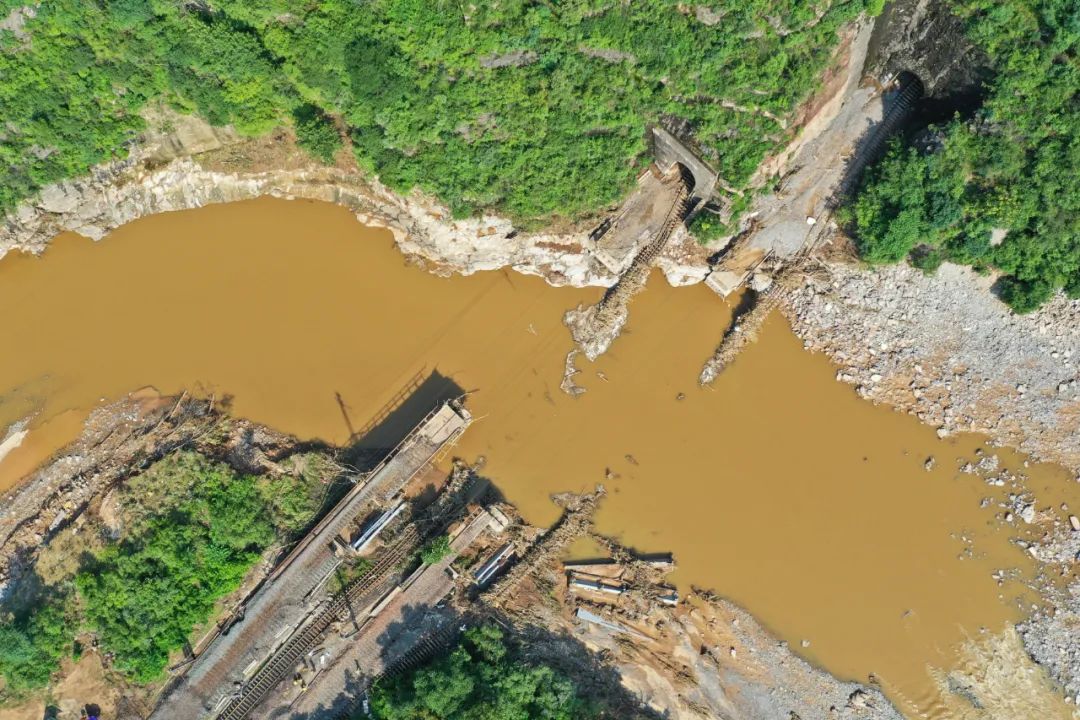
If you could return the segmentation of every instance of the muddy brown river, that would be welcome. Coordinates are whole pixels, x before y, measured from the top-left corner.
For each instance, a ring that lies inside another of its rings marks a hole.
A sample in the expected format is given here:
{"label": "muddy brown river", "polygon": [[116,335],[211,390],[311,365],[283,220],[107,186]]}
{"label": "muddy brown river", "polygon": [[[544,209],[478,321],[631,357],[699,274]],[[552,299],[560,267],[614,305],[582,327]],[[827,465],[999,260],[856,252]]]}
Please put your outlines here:
{"label": "muddy brown river", "polygon": [[[123,227],[98,244],[77,236],[61,236],[41,258],[13,255],[0,260],[0,292],[6,350],[0,356],[0,429],[33,415],[24,441],[0,462],[0,489],[15,483],[43,458],[73,438],[90,408],[143,386],[230,396],[233,412],[301,436],[344,443],[412,380],[437,373],[466,390],[477,421],[455,452],[468,460],[486,456],[485,471],[533,523],[548,523],[557,516],[548,494],[604,484],[609,494],[599,516],[599,528],[642,550],[675,552],[679,585],[708,587],[746,607],[803,656],[843,678],[865,680],[872,673],[906,714],[940,716],[932,668],[951,668],[961,640],[1005,628],[1032,600],[1019,582],[999,585],[990,575],[1003,567],[1030,571],[1025,554],[1009,541],[1027,530],[1002,522],[1000,508],[979,504],[1004,492],[956,469],[980,447],[980,437],[941,440],[914,419],[859,400],[824,357],[807,354],[779,315],[771,319],[762,336],[708,391],[697,388],[696,376],[730,319],[731,308],[703,286],[672,290],[657,276],[634,302],[628,330],[595,366],[580,360],[577,381],[589,391],[575,400],[558,390],[570,336],[560,322],[566,308],[598,299],[600,290],[554,289],[538,279],[503,271],[440,279],[406,263],[388,231],[361,227],[345,209],[319,203],[266,199],[147,218]],[[1066,474],[1051,465],[1020,468],[1023,458],[995,449],[1007,465],[1027,472],[1042,501],[1063,498]]]}

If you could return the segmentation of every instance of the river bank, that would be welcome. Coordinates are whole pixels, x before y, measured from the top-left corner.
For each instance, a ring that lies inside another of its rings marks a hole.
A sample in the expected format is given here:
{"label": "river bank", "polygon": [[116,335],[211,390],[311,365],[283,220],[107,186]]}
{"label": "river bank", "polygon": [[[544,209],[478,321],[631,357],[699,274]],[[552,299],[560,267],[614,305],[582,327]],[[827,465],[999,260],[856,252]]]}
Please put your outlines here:
{"label": "river bank", "polygon": [[[530,579],[508,608],[528,642],[530,658],[585,673],[580,677],[591,692],[628,692],[650,713],[687,720],[716,711],[733,718],[788,717],[792,713],[806,720],[896,720],[900,717],[876,687],[840,681],[796,656],[741,608],[710,593],[697,591],[681,606],[673,609],[637,596],[629,608],[598,603],[592,609],[634,629],[635,642],[573,618],[574,601],[567,592],[559,604],[528,604],[536,591]],[[312,452],[311,445],[259,425],[225,415],[204,399],[164,398],[145,392],[99,409],[70,449],[43,467],[7,499],[0,521],[0,580],[6,592],[19,592],[19,585],[73,573],[73,547],[97,546],[118,524],[117,497],[132,494],[128,487],[153,462],[180,448],[220,460],[241,473],[287,473],[291,456]],[[162,681],[137,685],[112,667],[112,658],[94,648],[75,661],[65,661],[50,690],[57,720],[75,720],[88,696],[108,715],[131,720],[146,716],[158,701]],[[216,609],[217,616],[228,617],[274,566],[264,557],[237,591]],[[0,707],[2,720],[40,718],[46,706],[38,697]],[[539,569],[536,584],[559,584],[563,571],[556,558]],[[526,526],[517,532],[538,537],[544,530]],[[598,536],[618,553],[627,554],[616,542]],[[601,681],[609,676],[616,679],[614,689]],[[513,508],[504,504],[504,512],[515,517]]]}
{"label": "river bank", "polygon": [[[984,281],[947,266],[932,278],[906,268],[892,268],[869,274],[842,258],[824,263],[828,280],[811,276],[783,309],[807,348],[825,353],[840,365],[837,378],[857,386],[862,396],[912,413],[946,435],[967,430],[985,432],[996,442],[1020,446],[1042,458],[1058,461],[1077,472],[1076,427],[1077,304],[1060,301],[1029,317],[1014,317],[988,293]],[[196,129],[190,135],[204,138],[201,143],[173,142],[165,151],[149,142],[132,160],[102,169],[93,178],[50,188],[34,206],[25,206],[9,220],[0,239],[3,250],[41,251],[60,230],[72,230],[98,240],[109,230],[142,216],[267,195],[324,200],[345,206],[362,222],[391,228],[398,250],[427,270],[443,275],[504,268],[542,277],[552,285],[609,286],[616,279],[584,251],[584,231],[533,233],[520,231],[504,218],[490,217],[456,221],[435,201],[415,194],[403,199],[347,167],[322,168],[282,160],[291,155],[289,139],[245,141]],[[681,232],[658,262],[672,285],[683,285],[703,278],[708,269],[704,251]],[[1032,630],[1024,634],[1034,655],[1060,671],[1057,678],[1068,688],[1069,662],[1053,662],[1076,632],[1063,616],[1047,612],[1047,632]],[[632,474],[642,453],[635,450],[635,461],[621,471]],[[1059,522],[1055,536],[1070,537]],[[66,499],[60,486],[50,497]],[[1029,627],[1038,628],[1041,614]]]}
{"label": "river bank", "polygon": [[[822,262],[827,278],[810,278],[782,309],[810,351],[823,351],[842,367],[837,379],[856,385],[862,396],[914,414],[944,433],[971,431],[985,433],[995,441],[1080,471],[1080,302],[1061,297],[1031,315],[1017,316],[990,293],[990,280],[948,263],[932,276],[902,265],[867,271],[844,257]],[[0,255],[13,251],[40,253],[58,233],[69,230],[98,240],[115,227],[148,215],[264,196],[315,199],[347,206],[363,224],[390,228],[401,252],[431,272],[465,274],[504,268],[539,276],[554,285],[609,287],[617,278],[583,249],[585,233],[522,233],[508,219],[490,216],[456,221],[435,201],[417,194],[404,198],[354,172],[315,167],[248,173],[213,170],[215,157],[178,157],[159,168],[160,148],[152,145],[134,159],[101,169],[91,178],[50,188],[35,205],[25,205],[8,218],[0,237]],[[709,271],[705,253],[686,232],[677,233],[657,263],[671,285],[681,286],[702,280]]]}
{"label": "river bank", "polygon": [[[553,522],[549,493],[603,484],[610,490],[598,518],[599,530],[637,548],[677,553],[679,586],[711,588],[745,608],[805,659],[846,679],[879,678],[887,693],[917,714],[938,692],[925,667],[953,668],[952,646],[981,627],[996,630],[1028,614],[1014,602],[1019,584],[1009,579],[1005,596],[995,577],[1032,578],[1035,564],[1011,540],[1039,541],[1038,527],[1002,519],[1022,487],[972,477],[957,468],[994,451],[1014,477],[1026,473],[1037,487],[1063,487],[1060,469],[1031,466],[1006,450],[990,451],[974,436],[941,439],[914,419],[864,402],[834,378],[836,370],[823,356],[806,353],[779,316],[709,390],[696,387],[700,360],[731,321],[731,309],[703,285],[673,290],[657,275],[634,304],[627,332],[577,379],[589,392],[576,400],[557,389],[570,340],[559,319],[568,307],[595,300],[598,291],[550,287],[540,279],[496,271],[443,279],[406,264],[388,231],[363,228],[347,210],[322,203],[265,198],[145,218],[118,230],[99,245],[71,235],[58,240],[42,258],[6,257],[0,294],[8,304],[30,292],[64,301],[30,303],[9,320],[8,335],[24,352],[4,358],[9,412],[27,387],[48,401],[40,420],[69,408],[88,408],[146,382],[176,395],[187,389],[228,402],[232,413],[304,437],[345,446],[411,377],[425,378],[421,395],[467,390],[480,422],[460,443],[462,458],[487,458],[485,472],[535,526]],[[1080,500],[1038,490],[1040,503]],[[886,655],[864,640],[872,634],[893,651]],[[131,328],[141,328],[139,352],[131,352]],[[26,443],[45,430],[31,422]],[[773,452],[780,437],[786,452]]]}

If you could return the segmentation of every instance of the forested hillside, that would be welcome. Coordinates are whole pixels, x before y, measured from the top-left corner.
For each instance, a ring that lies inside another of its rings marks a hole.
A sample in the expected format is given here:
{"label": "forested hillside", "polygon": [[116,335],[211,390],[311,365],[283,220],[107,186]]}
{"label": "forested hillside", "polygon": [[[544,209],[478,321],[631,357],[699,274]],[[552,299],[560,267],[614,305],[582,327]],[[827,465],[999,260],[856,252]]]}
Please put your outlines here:
{"label": "forested hillside", "polygon": [[837,29],[880,0],[762,0],[685,4],[661,0],[506,1],[476,4],[422,0],[214,0],[184,4],[169,0],[46,0],[27,18],[20,1],[0,0],[0,10],[18,29],[0,31],[0,160],[6,172],[0,184],[0,210],[7,210],[45,184],[86,172],[93,164],[121,155],[143,125],[139,111],[156,97],[252,136],[291,121],[303,146],[322,159],[332,158],[339,145],[339,130],[348,137],[360,162],[398,190],[420,187],[441,196],[458,216],[491,207],[520,219],[580,215],[620,197],[638,170],[647,124],[669,114],[689,121],[727,184],[743,186],[765,154],[789,137],[784,119],[813,88],[837,41]]}
{"label": "forested hillside", "polygon": [[915,264],[930,270],[946,260],[1004,272],[999,288],[1003,299],[1019,312],[1033,311],[1061,287],[1072,297],[1080,297],[1080,100],[1080,67],[1077,52],[1080,41],[1080,5],[1073,0],[950,0],[951,8],[967,22],[969,38],[989,56],[994,74],[983,106],[974,119],[956,119],[938,129],[928,147],[895,146],[866,179],[852,207],[853,224],[862,256],[872,263],[899,262],[910,255]]}

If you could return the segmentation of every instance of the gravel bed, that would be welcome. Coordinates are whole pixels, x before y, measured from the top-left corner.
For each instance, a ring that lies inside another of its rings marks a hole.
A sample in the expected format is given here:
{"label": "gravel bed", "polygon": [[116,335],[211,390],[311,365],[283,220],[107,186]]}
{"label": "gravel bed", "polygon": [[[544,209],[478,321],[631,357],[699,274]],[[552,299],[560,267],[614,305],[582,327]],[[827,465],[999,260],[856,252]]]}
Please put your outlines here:
{"label": "gravel bed", "polygon": [[964,431],[984,432],[997,443],[1011,445],[1042,459],[1057,462],[1080,474],[1080,302],[1060,296],[1037,312],[1024,316],[1015,315],[988,290],[991,281],[965,268],[946,264],[932,277],[905,265],[868,270],[845,264],[833,264],[789,297],[784,311],[809,350],[826,352],[840,367],[837,379],[856,385],[860,396],[876,402],[885,402],[916,415],[944,435]]}

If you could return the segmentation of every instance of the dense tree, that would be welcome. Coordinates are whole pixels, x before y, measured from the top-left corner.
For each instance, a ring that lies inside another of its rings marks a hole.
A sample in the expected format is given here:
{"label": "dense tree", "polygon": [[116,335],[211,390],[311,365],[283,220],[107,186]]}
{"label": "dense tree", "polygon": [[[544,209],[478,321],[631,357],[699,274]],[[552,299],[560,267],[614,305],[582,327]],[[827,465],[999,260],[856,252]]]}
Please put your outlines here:
{"label": "dense tree", "polygon": [[236,589],[266,548],[277,538],[285,540],[311,523],[327,496],[327,482],[338,470],[331,459],[318,453],[296,455],[278,462],[280,473],[255,477],[243,475],[194,451],[179,451],[164,458],[125,482],[117,496],[117,517],[124,534],[106,543],[103,549],[87,552],[73,578],[38,593],[33,602],[21,601],[28,608],[15,613],[0,608],[0,698],[46,686],[64,655],[71,652],[75,635],[86,629],[96,634],[103,649],[113,654],[115,667],[140,683],[159,679],[171,654],[183,646],[194,630],[212,617],[218,599]]}
{"label": "dense tree", "polygon": [[1080,179],[1075,170],[1080,164],[1080,64],[1076,55],[1080,38],[1080,5],[1062,0],[951,0],[952,7],[966,22],[971,39],[988,54],[995,74],[988,88],[985,103],[974,119],[956,119],[933,131],[938,139],[926,152],[897,145],[869,172],[850,210],[861,255],[871,263],[897,262],[911,255],[916,264],[932,269],[944,259],[1003,272],[1000,297],[1018,312],[1031,312],[1061,288],[1080,298]]}
{"label": "dense tree", "polygon": [[16,616],[4,618],[0,626],[0,674],[5,682],[4,694],[17,695],[25,691],[46,686],[52,674],[59,666],[60,661],[72,648],[71,620],[65,597],[48,592],[44,597],[38,599],[35,607]]}
{"label": "dense tree", "polygon": [[106,543],[104,548],[87,553],[74,577],[39,593],[27,610],[13,613],[0,608],[0,669],[4,694],[11,695],[45,686],[64,655],[72,651],[74,636],[82,629],[96,633],[102,648],[114,654],[115,666],[141,683],[159,678],[171,654],[183,646],[195,628],[211,619],[217,600],[237,588],[261,554],[276,538],[286,539],[310,524],[327,496],[327,482],[337,470],[331,459],[316,453],[295,455],[278,463],[284,473],[248,477],[193,451],[175,452],[125,482],[118,495],[117,512],[124,534]]}
{"label": "dense tree", "polygon": [[325,115],[318,107],[311,105],[304,105],[296,110],[293,114],[298,145],[307,151],[316,158],[327,164],[332,163],[335,156],[342,146],[342,140],[331,118]]}
{"label": "dense tree", "polygon": [[237,587],[262,550],[272,542],[275,530],[265,514],[265,505],[252,479],[238,477],[222,469],[206,475],[191,497],[166,514],[149,519],[138,536],[105,548],[76,579],[88,624],[99,635],[102,645],[116,655],[116,667],[143,683],[157,678],[164,671],[170,653],[184,644],[194,627],[208,619],[216,600]]}
{"label": "dense tree", "polygon": [[597,715],[581,698],[572,681],[550,668],[528,664],[506,643],[501,630],[493,624],[467,630],[462,643],[446,655],[410,673],[378,684],[372,693],[371,707],[374,718],[385,720],[582,720]]}

